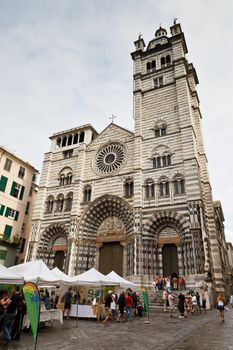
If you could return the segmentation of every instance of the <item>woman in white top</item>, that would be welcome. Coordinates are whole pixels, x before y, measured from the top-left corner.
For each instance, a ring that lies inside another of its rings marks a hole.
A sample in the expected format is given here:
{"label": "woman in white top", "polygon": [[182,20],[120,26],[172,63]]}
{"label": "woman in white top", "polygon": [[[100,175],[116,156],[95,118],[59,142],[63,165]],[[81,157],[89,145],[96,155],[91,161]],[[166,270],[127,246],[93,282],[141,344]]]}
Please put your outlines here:
{"label": "woman in white top", "polygon": [[197,314],[197,298],[195,293],[194,295],[193,293],[191,302],[192,304],[192,308],[191,312],[193,315],[196,311]]}

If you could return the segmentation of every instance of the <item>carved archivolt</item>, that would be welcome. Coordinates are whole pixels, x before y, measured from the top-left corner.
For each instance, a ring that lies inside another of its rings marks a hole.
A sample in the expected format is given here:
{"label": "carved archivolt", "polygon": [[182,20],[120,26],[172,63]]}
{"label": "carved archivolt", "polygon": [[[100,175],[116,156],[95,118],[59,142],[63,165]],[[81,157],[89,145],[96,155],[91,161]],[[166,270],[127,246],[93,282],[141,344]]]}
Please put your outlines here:
{"label": "carved archivolt", "polygon": [[40,239],[38,249],[44,250],[48,250],[52,249],[52,247],[57,238],[61,237],[65,239],[67,243],[68,232],[68,228],[63,224],[57,223],[58,224],[53,224],[49,226],[44,231]]}
{"label": "carved archivolt", "polygon": [[132,208],[125,200],[120,198],[116,196],[109,195],[105,195],[98,198],[87,207],[81,218],[80,223],[78,228],[78,232],[79,238],[86,238],[95,239],[97,234],[103,230],[105,230],[107,225],[112,231],[114,227],[118,230],[124,230],[124,232],[127,236],[133,232],[134,222],[134,216]]}
{"label": "carved archivolt", "polygon": [[145,223],[143,231],[144,235],[151,236],[157,239],[161,230],[165,228],[167,226],[169,226],[175,229],[178,233],[181,239],[185,239],[186,237],[189,233],[190,224],[189,223],[184,216],[175,211],[159,211],[154,214],[154,215],[150,217],[146,223]]}

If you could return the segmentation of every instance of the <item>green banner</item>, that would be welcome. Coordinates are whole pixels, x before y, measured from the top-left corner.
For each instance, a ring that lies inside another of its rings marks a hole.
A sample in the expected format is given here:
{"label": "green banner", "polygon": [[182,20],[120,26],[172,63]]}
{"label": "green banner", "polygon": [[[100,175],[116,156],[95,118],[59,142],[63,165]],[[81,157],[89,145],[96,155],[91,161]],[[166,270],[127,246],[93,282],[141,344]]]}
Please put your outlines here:
{"label": "green banner", "polygon": [[38,329],[40,314],[40,296],[39,291],[37,287],[34,283],[28,282],[23,287],[23,292],[26,304],[27,309],[27,313],[31,328],[35,344],[36,343],[37,337]]}
{"label": "green banner", "polygon": [[148,294],[145,288],[143,288],[142,287],[141,292],[144,302],[144,308],[145,312],[149,313],[147,312],[149,312],[149,307]]}

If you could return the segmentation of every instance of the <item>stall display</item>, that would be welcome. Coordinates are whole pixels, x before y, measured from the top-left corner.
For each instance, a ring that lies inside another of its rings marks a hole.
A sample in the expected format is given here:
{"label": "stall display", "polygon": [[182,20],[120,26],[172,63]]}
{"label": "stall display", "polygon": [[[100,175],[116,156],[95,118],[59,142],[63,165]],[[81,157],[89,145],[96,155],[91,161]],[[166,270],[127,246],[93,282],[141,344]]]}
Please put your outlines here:
{"label": "stall display", "polygon": [[[40,323],[42,323],[49,322],[52,327],[56,321],[60,323],[61,324],[63,324],[63,315],[61,310],[59,309],[52,309],[48,310],[41,310],[40,313]],[[23,324],[23,328],[29,328],[29,320],[27,314],[24,317]]]}
{"label": "stall display", "polygon": [[[82,305],[72,304],[71,307],[69,316],[72,317],[77,317],[77,309],[78,311],[78,317],[83,318],[96,318],[96,316],[93,311],[93,309],[91,305]],[[64,315],[66,316],[66,311]]]}
{"label": "stall display", "polygon": [[[72,317],[77,317],[77,309],[78,311],[78,317],[96,318],[97,313],[96,313],[94,308],[93,307],[93,300],[94,298],[99,300],[103,299],[103,296],[104,290],[97,287],[84,286],[80,286],[79,288],[78,286],[78,294],[79,302],[77,307],[77,290],[74,286],[71,291],[72,295],[72,302],[69,316]],[[63,311],[64,311],[64,294],[65,293],[63,293],[57,306],[59,308]],[[66,316],[66,311],[64,315]]]}
{"label": "stall display", "polygon": [[[110,278],[104,275],[98,271],[94,268],[91,269],[75,277],[78,285],[78,289],[74,288],[73,286],[72,297],[72,301],[71,308],[69,316],[77,317],[77,311],[78,313],[78,317],[99,318],[103,317],[104,313],[104,307],[101,301],[103,298],[106,285],[113,290],[115,286],[119,286],[119,283],[114,281]],[[60,302],[57,306],[64,311],[64,304],[61,296]],[[93,300],[94,298],[98,299],[98,309],[97,305],[93,305]],[[78,290],[78,296],[76,294],[76,298],[74,297]],[[78,297],[78,306],[77,303],[77,297]]]}

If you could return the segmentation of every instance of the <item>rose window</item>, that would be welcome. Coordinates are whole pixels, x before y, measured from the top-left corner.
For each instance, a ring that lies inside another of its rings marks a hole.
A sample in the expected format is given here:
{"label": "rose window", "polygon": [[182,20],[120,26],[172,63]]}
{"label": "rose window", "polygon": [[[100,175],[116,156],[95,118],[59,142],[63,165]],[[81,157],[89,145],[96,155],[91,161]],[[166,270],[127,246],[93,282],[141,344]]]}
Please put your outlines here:
{"label": "rose window", "polygon": [[119,170],[123,164],[125,159],[126,154],[126,150],[124,146],[121,144],[117,143],[113,143],[103,147],[103,148],[98,151],[94,161],[94,165],[95,169],[98,173],[104,174],[108,174],[113,173]]}

